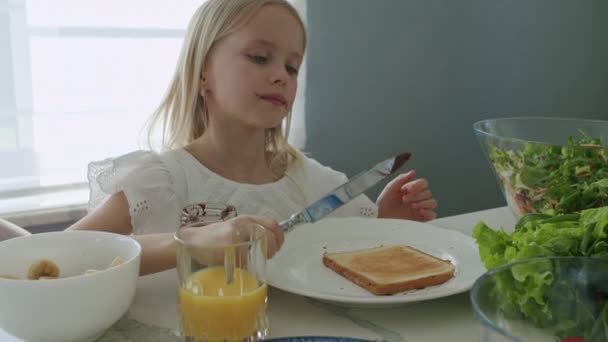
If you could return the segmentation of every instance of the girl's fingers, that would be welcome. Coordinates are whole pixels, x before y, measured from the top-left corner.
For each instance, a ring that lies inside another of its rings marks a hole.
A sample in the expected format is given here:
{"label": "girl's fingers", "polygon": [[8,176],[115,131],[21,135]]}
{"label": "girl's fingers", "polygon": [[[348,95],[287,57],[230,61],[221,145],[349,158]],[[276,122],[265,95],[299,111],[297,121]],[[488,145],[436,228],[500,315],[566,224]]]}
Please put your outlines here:
{"label": "girl's fingers", "polygon": [[246,215],[248,216],[241,216],[242,219],[245,219],[260,225],[264,227],[267,233],[268,253],[269,258],[273,256],[281,247],[285,240],[284,234],[276,220],[260,216]]}
{"label": "girl's fingers", "polygon": [[415,202],[410,204],[411,209],[433,209],[437,208],[438,204],[437,200],[432,198],[431,199]]}
{"label": "girl's fingers", "polygon": [[437,216],[437,214],[432,210],[423,209],[419,209],[417,212],[420,219],[420,221],[424,222],[432,220],[436,218]]}
{"label": "girl's fingers", "polygon": [[417,193],[410,193],[402,196],[402,201],[405,203],[409,203],[413,204],[419,202],[428,200],[433,198],[432,193],[429,189],[427,189]]}
{"label": "girl's fingers", "polygon": [[406,173],[401,174],[396,177],[388,183],[384,189],[389,193],[398,192],[402,191],[403,187],[410,183],[414,178],[415,178],[416,174],[413,170]]}
{"label": "girl's fingers", "polygon": [[268,258],[272,258],[276,253],[279,250],[280,246],[278,245],[278,241],[274,236],[274,234],[269,234],[267,237],[267,256]]}
{"label": "girl's fingers", "polygon": [[405,184],[401,187],[401,191],[406,194],[415,193],[423,190],[429,187],[429,184],[427,180],[423,178],[419,179],[417,179],[409,182]]}
{"label": "girl's fingers", "polygon": [[277,250],[282,246],[285,240],[285,237],[283,232],[276,221],[274,221],[274,223],[270,225],[266,225],[264,226],[267,230],[269,238],[271,236],[276,240],[276,244]]}

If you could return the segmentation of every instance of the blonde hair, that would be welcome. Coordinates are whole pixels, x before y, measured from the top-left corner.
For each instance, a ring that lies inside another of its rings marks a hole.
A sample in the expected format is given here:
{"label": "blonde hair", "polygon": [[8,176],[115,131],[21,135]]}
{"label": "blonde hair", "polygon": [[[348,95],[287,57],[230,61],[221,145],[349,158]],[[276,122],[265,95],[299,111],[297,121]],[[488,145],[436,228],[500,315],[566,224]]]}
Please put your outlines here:
{"label": "blonde hair", "polygon": [[[215,42],[234,31],[244,24],[260,9],[264,6],[273,4],[280,5],[287,9],[300,23],[305,36],[304,40],[306,46],[306,36],[304,24],[296,10],[287,0],[206,0],[197,10],[190,21],[174,75],[167,91],[160,105],[152,115],[147,124],[147,141],[150,148],[154,146],[153,137],[157,129],[161,128],[161,150],[180,148],[203,135],[206,128],[206,111],[204,99],[200,94],[200,79],[207,56]],[[271,151],[273,156],[269,163],[271,168],[277,175],[283,175],[288,167],[295,161],[299,159],[299,154],[287,141],[291,119],[290,111],[281,125],[266,130],[266,150]]]}

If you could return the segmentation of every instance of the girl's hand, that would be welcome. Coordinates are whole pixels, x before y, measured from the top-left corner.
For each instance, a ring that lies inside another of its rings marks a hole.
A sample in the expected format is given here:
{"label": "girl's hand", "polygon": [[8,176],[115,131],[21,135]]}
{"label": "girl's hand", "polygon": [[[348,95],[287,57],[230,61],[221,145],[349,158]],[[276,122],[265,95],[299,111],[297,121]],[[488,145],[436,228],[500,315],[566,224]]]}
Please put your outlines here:
{"label": "girl's hand", "polygon": [[433,219],[437,216],[434,210],[438,205],[437,200],[433,198],[427,179],[415,179],[416,174],[414,170],[398,176],[387,185],[377,199],[378,213],[378,218],[387,218],[406,219],[425,222]]}
{"label": "girl's hand", "polygon": [[280,229],[279,224],[276,220],[264,217],[258,216],[248,216],[244,215],[236,218],[232,220],[242,219],[254,223],[256,223],[266,228],[267,234],[267,238],[268,252],[267,257],[272,258],[276,254],[283,244],[285,240],[284,234],[282,230]]}
{"label": "girl's hand", "polygon": [[[284,242],[284,235],[277,221],[272,219],[258,216],[243,215],[226,221],[214,223],[203,227],[183,228],[182,237],[192,246],[205,246],[233,244],[241,242],[246,242],[248,237],[251,232],[251,226],[255,224],[263,226],[266,230],[267,246],[267,257],[270,258],[276,254]],[[191,248],[192,257],[193,257],[203,264],[222,264],[224,257],[224,248],[206,248]],[[241,253],[243,257],[247,255],[247,249],[246,247],[241,251],[236,252]]]}

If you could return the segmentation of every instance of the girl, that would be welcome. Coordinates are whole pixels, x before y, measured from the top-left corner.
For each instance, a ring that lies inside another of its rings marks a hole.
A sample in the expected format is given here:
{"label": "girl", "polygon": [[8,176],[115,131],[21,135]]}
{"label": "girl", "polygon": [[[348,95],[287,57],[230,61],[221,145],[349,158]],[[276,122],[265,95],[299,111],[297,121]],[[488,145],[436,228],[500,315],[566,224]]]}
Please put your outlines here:
{"label": "girl", "polygon": [[[167,93],[151,120],[150,136],[154,127],[162,127],[164,153],[140,151],[88,165],[91,191],[90,213],[70,228],[105,230],[125,234],[133,233],[143,246],[141,274],[152,273],[176,266],[172,235],[178,226],[181,208],[192,203],[211,202],[229,203],[236,207],[238,213],[257,216],[240,216],[235,219],[254,221],[270,229],[269,256],[279,249],[284,239],[276,220],[286,219],[347,179],[345,175],[322,165],[298,152],[287,143],[290,113],[296,92],[298,71],[304,55],[306,40],[304,25],[294,8],[285,0],[207,0],[196,12],[190,22],[174,76]],[[437,201],[433,199],[426,180],[415,180],[414,170],[399,176],[386,186],[375,204],[363,195],[336,211],[333,216],[372,216],[426,221],[434,218]],[[216,224],[228,233],[232,221]]]}
{"label": "girl", "polygon": [[0,241],[12,238],[27,235],[31,234],[26,230],[10,222],[0,218]]}

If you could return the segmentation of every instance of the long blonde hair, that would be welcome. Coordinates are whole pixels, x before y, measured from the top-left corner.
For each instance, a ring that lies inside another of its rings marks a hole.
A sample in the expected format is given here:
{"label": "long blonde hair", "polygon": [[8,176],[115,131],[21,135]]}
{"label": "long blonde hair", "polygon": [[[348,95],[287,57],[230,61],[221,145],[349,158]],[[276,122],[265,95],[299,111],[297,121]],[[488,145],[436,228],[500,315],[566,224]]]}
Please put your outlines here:
{"label": "long blonde hair", "polygon": [[[153,139],[157,129],[161,128],[161,146],[162,150],[181,148],[204,134],[206,127],[206,112],[204,98],[199,94],[200,78],[208,54],[215,42],[229,34],[244,24],[260,9],[265,5],[276,4],[288,9],[301,25],[305,36],[304,40],[306,45],[305,25],[296,10],[287,0],[206,0],[196,11],[190,21],[173,78],[161,103],[147,123],[147,143],[152,149],[155,144]],[[299,158],[299,154],[287,141],[291,120],[290,111],[281,125],[266,130],[266,149],[274,154],[270,162],[271,169],[278,175],[283,175],[288,167]]]}

